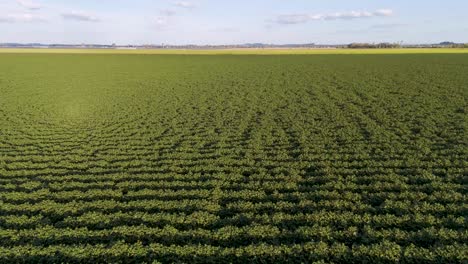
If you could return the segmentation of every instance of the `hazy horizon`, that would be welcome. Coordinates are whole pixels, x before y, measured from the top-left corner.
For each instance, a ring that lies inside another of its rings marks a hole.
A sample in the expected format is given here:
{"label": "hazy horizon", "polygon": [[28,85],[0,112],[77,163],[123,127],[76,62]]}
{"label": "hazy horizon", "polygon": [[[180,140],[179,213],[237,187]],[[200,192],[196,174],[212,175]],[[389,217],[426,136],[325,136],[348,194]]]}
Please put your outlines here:
{"label": "hazy horizon", "polygon": [[334,0],[323,2],[300,0],[285,1],[281,0],[233,1],[225,2],[206,0],[193,0],[181,1],[163,0],[157,1],[139,0],[97,1],[85,0],[65,3],[57,0],[0,0],[0,43],[95,44],[141,45],[149,44],[194,45],[226,45],[250,43],[285,44],[342,44],[354,42],[403,42],[409,44],[419,44],[438,43],[443,41],[468,42],[468,18],[463,14],[468,8],[468,2],[449,0],[443,2],[435,1],[391,1],[385,0],[377,2],[369,0],[357,1]]}

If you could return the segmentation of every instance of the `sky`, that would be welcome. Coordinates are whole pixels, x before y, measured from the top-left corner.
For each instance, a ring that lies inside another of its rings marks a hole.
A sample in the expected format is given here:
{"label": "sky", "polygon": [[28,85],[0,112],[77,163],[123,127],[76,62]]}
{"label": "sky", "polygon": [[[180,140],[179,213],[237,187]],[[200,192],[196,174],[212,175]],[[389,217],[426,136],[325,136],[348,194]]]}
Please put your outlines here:
{"label": "sky", "polygon": [[444,41],[468,42],[468,0],[462,0],[276,0],[76,0],[72,1],[46,0],[0,0],[0,43],[12,42],[21,43],[51,43],[78,44],[82,43],[131,45],[140,44],[216,44],[268,43],[277,44],[304,43],[329,44],[344,44],[354,42],[402,42],[407,44],[422,43],[436,43]]}

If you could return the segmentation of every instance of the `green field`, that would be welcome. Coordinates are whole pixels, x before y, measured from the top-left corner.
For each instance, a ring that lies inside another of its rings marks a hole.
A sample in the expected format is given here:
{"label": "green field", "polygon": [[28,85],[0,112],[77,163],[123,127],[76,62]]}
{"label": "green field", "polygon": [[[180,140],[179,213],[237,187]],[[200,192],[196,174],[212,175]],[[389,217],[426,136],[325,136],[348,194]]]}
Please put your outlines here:
{"label": "green field", "polygon": [[106,263],[358,263],[466,263],[468,256],[468,181],[467,138],[468,54],[318,55],[227,55],[23,54],[0,54],[0,263],[7,263]]}

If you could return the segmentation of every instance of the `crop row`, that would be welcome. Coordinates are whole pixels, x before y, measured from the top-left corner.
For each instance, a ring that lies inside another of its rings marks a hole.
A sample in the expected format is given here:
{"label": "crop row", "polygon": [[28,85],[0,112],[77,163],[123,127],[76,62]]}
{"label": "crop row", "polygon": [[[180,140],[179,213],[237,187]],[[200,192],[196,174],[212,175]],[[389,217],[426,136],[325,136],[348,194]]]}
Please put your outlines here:
{"label": "crop row", "polygon": [[7,262],[67,262],[76,263],[81,262],[106,263],[156,263],[160,261],[169,263],[178,262],[203,263],[235,262],[240,263],[269,263],[284,262],[299,263],[303,262],[308,263],[317,262],[366,263],[370,262],[387,263],[460,263],[467,258],[466,252],[468,251],[465,245],[461,244],[438,246],[426,249],[414,246],[402,247],[395,243],[383,240],[381,243],[369,245],[357,245],[350,248],[341,243],[328,244],[323,242],[310,242],[300,245],[279,245],[257,244],[241,247],[219,247],[207,245],[188,245],[180,246],[176,245],[166,246],[159,244],[142,245],[142,243],[130,244],[122,242],[117,242],[110,246],[108,244],[67,246],[63,245],[45,247],[29,246],[4,247],[0,248],[0,261]]}

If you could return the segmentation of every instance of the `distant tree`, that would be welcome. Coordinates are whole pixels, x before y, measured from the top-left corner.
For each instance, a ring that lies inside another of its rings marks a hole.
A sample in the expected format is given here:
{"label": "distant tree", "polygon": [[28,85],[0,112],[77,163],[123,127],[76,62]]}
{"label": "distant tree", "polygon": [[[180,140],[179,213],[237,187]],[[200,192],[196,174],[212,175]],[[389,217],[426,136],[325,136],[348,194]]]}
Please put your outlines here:
{"label": "distant tree", "polygon": [[348,45],[348,48],[357,49],[374,48],[375,48],[375,45],[374,44],[364,43],[352,43]]}
{"label": "distant tree", "polygon": [[401,45],[397,43],[379,43],[378,45],[377,43],[377,48],[399,48]]}
{"label": "distant tree", "polygon": [[347,47],[353,49],[360,49],[379,48],[397,48],[401,47],[401,45],[397,43],[381,43],[377,44],[363,43],[352,43],[347,46]]}
{"label": "distant tree", "polygon": [[439,43],[439,45],[444,46],[451,46],[456,45],[456,43],[448,41],[444,41],[444,42]]}

